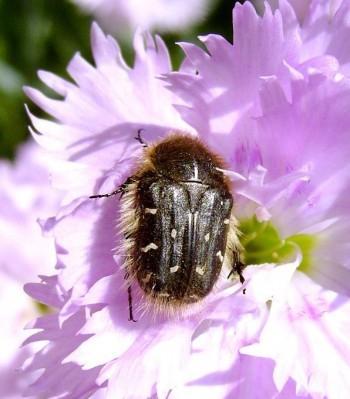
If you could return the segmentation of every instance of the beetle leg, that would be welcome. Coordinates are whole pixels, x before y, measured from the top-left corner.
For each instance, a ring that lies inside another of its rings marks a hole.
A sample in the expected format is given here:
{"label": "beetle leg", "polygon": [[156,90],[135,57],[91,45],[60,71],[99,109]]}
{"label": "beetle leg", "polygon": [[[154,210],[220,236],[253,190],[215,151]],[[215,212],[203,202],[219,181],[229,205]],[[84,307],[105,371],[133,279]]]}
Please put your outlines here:
{"label": "beetle leg", "polygon": [[89,196],[90,199],[103,198],[109,197],[120,194],[120,199],[124,195],[127,189],[127,186],[134,180],[133,176],[129,177],[128,177],[124,183],[120,185],[117,189],[110,193],[102,194],[100,194]]}
{"label": "beetle leg", "polygon": [[135,322],[138,321],[134,319],[133,315],[132,298],[132,293],[131,286],[128,286],[128,295],[129,311],[129,319],[127,320]]}
{"label": "beetle leg", "polygon": [[241,284],[243,284],[245,281],[245,279],[242,273],[243,269],[244,269],[245,265],[239,261],[240,262],[236,263],[235,267],[237,272],[238,273]]}
{"label": "beetle leg", "polygon": [[110,193],[95,195],[89,196],[90,199],[103,198],[110,197],[118,194],[122,194],[122,190],[120,186],[118,189]]}
{"label": "beetle leg", "polygon": [[[136,322],[136,321],[133,317],[133,313],[132,298],[132,294],[131,285],[129,285],[128,288],[128,298],[129,312],[129,316],[128,320],[131,321]],[[124,276],[124,280],[128,280],[129,276],[129,274],[127,271]]]}
{"label": "beetle leg", "polygon": [[242,285],[245,281],[245,279],[242,273],[243,270],[245,266],[240,260],[238,255],[236,251],[234,254],[234,263],[232,269],[229,274],[227,278],[229,279],[233,273],[237,273],[239,275],[239,279]]}

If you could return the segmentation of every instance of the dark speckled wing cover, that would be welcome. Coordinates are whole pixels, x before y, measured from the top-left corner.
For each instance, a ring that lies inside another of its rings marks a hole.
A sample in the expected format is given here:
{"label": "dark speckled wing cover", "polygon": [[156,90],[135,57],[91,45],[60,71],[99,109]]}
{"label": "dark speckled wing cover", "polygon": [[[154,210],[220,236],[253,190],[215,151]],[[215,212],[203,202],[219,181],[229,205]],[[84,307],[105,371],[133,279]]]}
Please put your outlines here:
{"label": "dark speckled wing cover", "polygon": [[192,182],[175,182],[165,178],[158,178],[141,185],[139,189],[141,208],[136,250],[138,259],[137,274],[138,280],[145,291],[173,299],[178,299],[190,303],[206,296],[211,290],[220,272],[225,251],[228,231],[227,221],[230,217],[232,205],[232,199],[231,194],[222,189]]}

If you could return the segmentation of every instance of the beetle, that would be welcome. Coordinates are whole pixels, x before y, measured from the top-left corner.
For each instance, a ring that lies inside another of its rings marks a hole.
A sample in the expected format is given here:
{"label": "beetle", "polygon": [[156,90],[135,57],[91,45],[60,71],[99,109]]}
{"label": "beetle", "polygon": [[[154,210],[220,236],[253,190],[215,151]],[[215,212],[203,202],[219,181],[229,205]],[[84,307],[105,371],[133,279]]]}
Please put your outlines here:
{"label": "beetle", "polygon": [[90,196],[93,198],[106,197],[120,193],[121,197],[121,215],[120,226],[125,238],[124,248],[126,277],[129,282],[129,319],[134,321],[132,310],[131,283],[136,280],[147,299],[161,309],[179,309],[202,300],[211,292],[224,264],[231,268],[228,278],[233,274],[237,274],[242,284],[244,280],[242,273],[244,265],[241,259],[241,249],[238,237],[237,221],[233,213],[233,199],[229,181],[223,172],[225,165],[221,158],[196,138],[177,131],[172,132],[165,138],[149,147],[143,140],[139,129],[137,139],[144,147],[144,152],[132,175],[114,193]]}

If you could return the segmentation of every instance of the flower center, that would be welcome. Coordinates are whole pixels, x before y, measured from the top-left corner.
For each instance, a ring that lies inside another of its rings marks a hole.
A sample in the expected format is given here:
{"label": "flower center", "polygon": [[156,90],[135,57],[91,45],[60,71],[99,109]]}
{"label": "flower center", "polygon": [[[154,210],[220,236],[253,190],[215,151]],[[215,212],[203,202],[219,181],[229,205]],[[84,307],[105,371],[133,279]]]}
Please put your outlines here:
{"label": "flower center", "polygon": [[285,239],[281,238],[276,228],[269,222],[260,222],[254,217],[241,221],[239,228],[242,233],[241,240],[244,250],[244,258],[247,265],[252,264],[275,263],[282,263],[288,261],[295,253],[297,245],[302,254],[302,261],[298,269],[306,273],[312,267],[312,251],[315,247],[316,237],[308,234],[301,234],[293,235]]}
{"label": "flower center", "polygon": [[36,301],[34,301],[35,308],[37,311],[39,315],[46,315],[50,313],[51,313],[51,311],[50,307],[43,303]]}

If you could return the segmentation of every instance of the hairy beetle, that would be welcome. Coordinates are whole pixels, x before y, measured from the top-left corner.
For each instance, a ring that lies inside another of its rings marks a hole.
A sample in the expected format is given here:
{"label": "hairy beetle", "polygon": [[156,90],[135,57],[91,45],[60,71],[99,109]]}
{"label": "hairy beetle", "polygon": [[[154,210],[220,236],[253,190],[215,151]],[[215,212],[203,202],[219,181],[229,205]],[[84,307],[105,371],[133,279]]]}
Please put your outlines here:
{"label": "hairy beetle", "polygon": [[[125,238],[126,273],[130,282],[136,280],[147,298],[161,307],[180,307],[200,301],[210,293],[219,275],[224,263],[230,267],[230,275],[236,272],[243,284],[244,280],[242,274],[243,265],[240,258],[240,246],[237,233],[236,220],[232,211],[233,201],[228,180],[223,173],[224,165],[223,161],[199,140],[179,132],[174,132],[161,141],[149,147],[142,141],[139,131],[138,140],[145,146],[144,155],[137,166],[133,175],[117,190],[110,194],[92,196],[92,198],[103,197],[121,193],[121,228]],[[130,320],[132,320],[131,290],[129,285]]]}

